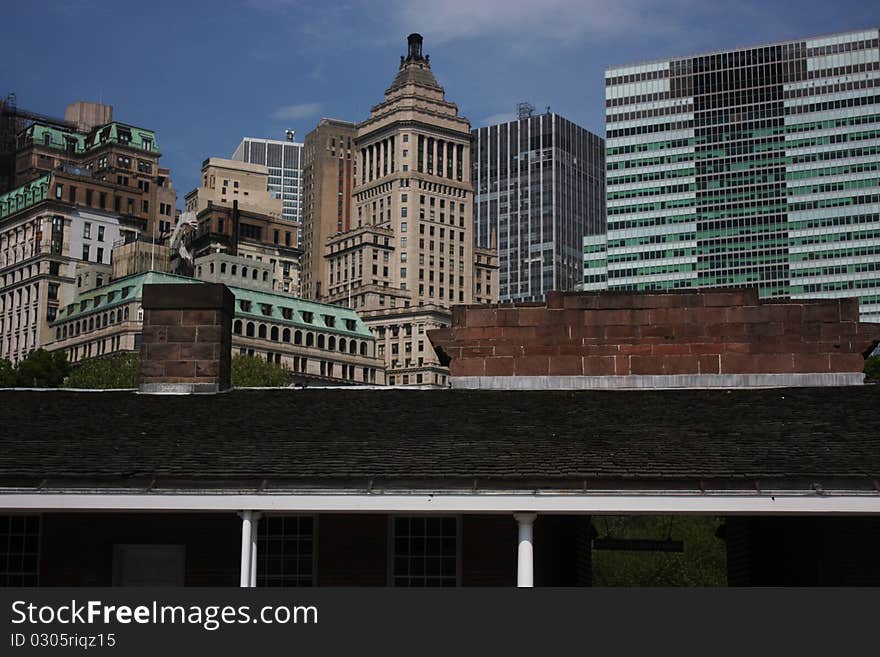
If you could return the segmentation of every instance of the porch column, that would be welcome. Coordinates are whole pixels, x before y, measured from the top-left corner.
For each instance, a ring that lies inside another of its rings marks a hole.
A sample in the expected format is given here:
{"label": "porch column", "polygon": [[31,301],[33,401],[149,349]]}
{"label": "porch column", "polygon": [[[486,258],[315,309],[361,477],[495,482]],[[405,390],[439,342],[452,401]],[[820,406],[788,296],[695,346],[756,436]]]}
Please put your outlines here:
{"label": "porch column", "polygon": [[515,513],[514,517],[518,524],[518,538],[517,587],[534,587],[533,547],[533,527],[537,514],[533,513]]}
{"label": "porch column", "polygon": [[239,514],[242,520],[241,556],[240,567],[240,587],[246,588],[251,586],[251,568],[253,540],[252,524],[253,516],[253,511],[244,511]]}
{"label": "porch column", "polygon": [[251,520],[251,546],[250,569],[249,583],[250,587],[256,587],[257,571],[257,564],[258,550],[257,546],[258,528],[259,522],[262,514],[258,512],[253,512]]}

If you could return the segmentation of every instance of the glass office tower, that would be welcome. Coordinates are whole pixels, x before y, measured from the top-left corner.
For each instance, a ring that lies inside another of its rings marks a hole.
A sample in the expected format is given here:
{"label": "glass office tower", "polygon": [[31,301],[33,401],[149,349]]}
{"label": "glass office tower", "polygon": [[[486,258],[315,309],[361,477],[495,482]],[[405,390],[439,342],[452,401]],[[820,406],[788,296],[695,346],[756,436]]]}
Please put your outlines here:
{"label": "glass office tower", "polygon": [[269,191],[282,199],[282,217],[300,226],[302,219],[302,172],[303,144],[293,141],[291,132],[291,140],[277,140],[253,138],[243,138],[230,159],[267,166],[269,170]]}
{"label": "glass office tower", "polygon": [[859,297],[863,321],[880,321],[880,54],[877,29],[868,30],[616,68],[606,70],[607,245],[585,243],[585,287],[596,287],[602,273],[595,255],[606,247],[608,288],[641,290],[719,286],[754,286],[763,297]]}
{"label": "glass office tower", "polygon": [[582,241],[584,236],[605,232],[604,199],[604,144],[601,138],[558,114],[547,112],[500,124],[472,130],[472,177],[475,188],[474,205],[475,237],[479,246],[497,246],[499,261],[499,301],[541,301],[549,290],[573,290],[580,284],[582,276]]}

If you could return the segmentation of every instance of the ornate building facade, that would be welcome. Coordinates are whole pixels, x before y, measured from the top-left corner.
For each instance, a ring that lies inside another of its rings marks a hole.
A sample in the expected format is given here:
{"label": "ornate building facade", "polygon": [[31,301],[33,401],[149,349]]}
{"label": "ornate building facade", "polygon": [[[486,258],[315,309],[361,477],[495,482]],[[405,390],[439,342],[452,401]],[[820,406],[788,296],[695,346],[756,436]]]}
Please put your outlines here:
{"label": "ornate building facade", "polygon": [[[310,302],[265,290],[233,285],[234,281],[224,281],[235,297],[235,302],[231,341],[233,355],[248,355],[286,366],[295,382],[359,385],[383,385],[385,381],[384,362],[378,355],[375,337],[355,312],[337,306]],[[136,352],[141,350],[143,327],[142,293],[145,284],[194,284],[193,278],[152,271],[113,281],[106,285],[78,293],[72,300],[61,308],[47,331],[46,348],[51,351],[63,350],[71,363],[121,352]]]}
{"label": "ornate building facade", "polygon": [[[354,145],[355,167],[351,228],[331,236],[324,247],[326,301],[355,308],[377,335],[381,352],[383,345],[389,385],[448,385],[448,374],[428,341],[418,337],[425,331],[450,324],[450,306],[475,302],[476,278],[470,151],[470,123],[458,113],[457,105],[447,100],[431,69],[429,56],[422,54],[422,36],[412,33],[408,38],[408,51],[383,101],[372,108],[370,117],[358,125]],[[493,252],[480,252],[480,301],[497,299],[497,284],[490,273],[498,264]]]}

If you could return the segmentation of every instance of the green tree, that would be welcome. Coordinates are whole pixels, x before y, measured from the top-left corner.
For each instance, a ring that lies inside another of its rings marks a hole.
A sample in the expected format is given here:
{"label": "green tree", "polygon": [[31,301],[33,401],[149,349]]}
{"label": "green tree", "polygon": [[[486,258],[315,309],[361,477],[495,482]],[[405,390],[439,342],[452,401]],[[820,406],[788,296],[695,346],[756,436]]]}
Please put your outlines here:
{"label": "green tree", "polygon": [[139,383],[140,358],[138,353],[117,353],[106,357],[89,359],[73,367],[65,385],[71,388],[102,389],[123,389],[137,388]]}
{"label": "green tree", "polygon": [[20,361],[15,369],[16,374],[15,378],[17,387],[32,388],[54,388],[61,387],[65,378],[69,373],[70,367],[66,355],[63,351],[49,352],[43,349],[38,349],[29,353],[26,358]]}
{"label": "green tree", "polygon": [[866,376],[866,380],[880,381],[880,356],[873,356],[866,359],[864,370]]}
{"label": "green tree", "polygon": [[680,540],[683,544],[683,552],[608,550],[594,549],[592,553],[593,586],[726,586],[726,544],[716,533],[722,521],[714,517],[652,516],[594,516],[592,522],[600,537],[622,539]]}
{"label": "green tree", "polygon": [[238,355],[233,357],[231,371],[232,386],[237,387],[283,387],[291,384],[291,372],[287,367],[265,361],[259,358]]}
{"label": "green tree", "polygon": [[9,359],[0,359],[0,388],[8,388],[15,387],[17,383],[16,376],[16,371],[15,367]]}

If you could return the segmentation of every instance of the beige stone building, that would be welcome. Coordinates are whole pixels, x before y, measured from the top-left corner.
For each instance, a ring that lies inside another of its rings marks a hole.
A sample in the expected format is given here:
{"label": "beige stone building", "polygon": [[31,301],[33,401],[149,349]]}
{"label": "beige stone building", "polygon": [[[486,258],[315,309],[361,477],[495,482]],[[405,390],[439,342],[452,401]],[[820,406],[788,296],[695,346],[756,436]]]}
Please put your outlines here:
{"label": "beige stone building", "polygon": [[[204,257],[223,253],[236,260],[240,272],[251,264],[261,263],[270,267],[271,275],[268,280],[271,284],[270,289],[278,293],[300,296],[300,272],[301,252],[297,245],[296,226],[278,216],[274,217],[254,211],[242,210],[234,203],[232,207],[211,204],[197,215],[198,227],[190,246],[195,258],[196,270],[194,274],[198,277],[198,265]],[[249,276],[255,275],[258,269],[250,267]],[[210,264],[202,269],[204,274],[210,271]]]}
{"label": "beige stone building", "polygon": [[320,300],[329,294],[325,275],[324,250],[330,236],[351,229],[352,191],[356,160],[353,156],[353,143],[357,132],[355,123],[325,118],[305,138],[303,161],[302,236],[303,259],[302,264],[302,290],[304,298]]}
{"label": "beige stone building", "polygon": [[201,172],[201,186],[188,193],[185,198],[185,210],[199,214],[210,205],[231,207],[236,200],[240,209],[264,214],[279,220],[282,214],[282,200],[270,193],[268,187],[269,172],[266,166],[222,158],[211,157],[203,161]]}
{"label": "beige stone building", "polygon": [[413,33],[408,39],[408,53],[401,60],[398,73],[385,94],[385,100],[373,107],[369,118],[358,125],[354,146],[356,159],[351,229],[331,236],[325,246],[326,301],[346,305],[358,311],[377,336],[379,347],[383,348],[389,385],[447,385],[448,373],[421,332],[450,324],[450,306],[497,300],[497,257],[488,249],[475,250],[472,209],[473,188],[470,177],[470,123],[444,95],[431,70],[429,57],[422,53],[422,36]]}
{"label": "beige stone building", "polygon": [[64,120],[69,123],[75,125],[78,131],[86,133],[98,126],[107,124],[112,122],[113,109],[111,105],[96,103],[85,101],[77,101],[67,106],[65,110]]}
{"label": "beige stone building", "polygon": [[81,131],[48,123],[34,122],[18,135],[15,168],[15,187],[21,187],[50,173],[57,177],[67,178],[63,196],[56,199],[74,205],[83,205],[119,215],[140,224],[140,233],[146,236],[158,235],[173,222],[176,199],[168,169],[158,167],[160,155],[154,131],[115,121],[95,126],[94,121],[112,116],[112,107],[86,103],[76,103],[68,108],[69,115],[88,130]]}
{"label": "beige stone building", "polygon": [[[291,371],[293,381],[312,384],[385,385],[384,360],[377,355],[377,339],[354,311],[337,306],[310,302],[265,290],[243,288],[234,277],[222,280],[236,297],[231,339],[233,355],[247,355],[283,365]],[[145,284],[192,284],[194,279],[161,272],[147,272],[113,281],[97,288],[81,290],[62,307],[48,329],[46,349],[63,350],[72,364],[121,352],[137,352],[141,349],[143,329],[142,293]],[[201,266],[226,264],[230,273],[237,264],[222,256],[204,261]],[[249,274],[245,283],[250,284]]]}
{"label": "beige stone building", "polygon": [[[102,188],[99,183],[60,171],[50,173],[0,196],[0,359],[21,360],[30,351],[44,346],[49,338],[49,325],[55,320],[60,308],[64,306],[82,289],[106,283],[110,278],[112,245],[121,241],[135,241],[144,224],[139,218],[119,214],[101,207],[99,199]],[[79,202],[70,200],[73,195],[83,195]]]}

